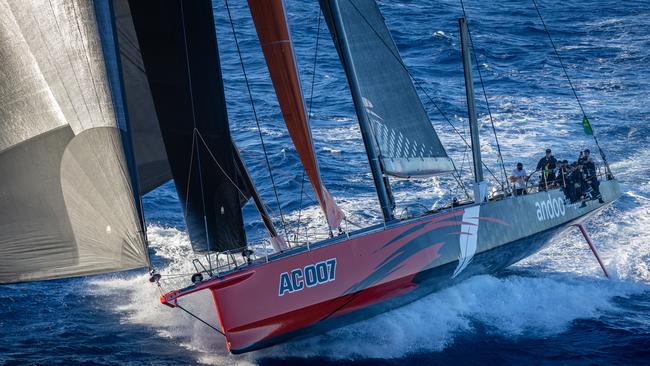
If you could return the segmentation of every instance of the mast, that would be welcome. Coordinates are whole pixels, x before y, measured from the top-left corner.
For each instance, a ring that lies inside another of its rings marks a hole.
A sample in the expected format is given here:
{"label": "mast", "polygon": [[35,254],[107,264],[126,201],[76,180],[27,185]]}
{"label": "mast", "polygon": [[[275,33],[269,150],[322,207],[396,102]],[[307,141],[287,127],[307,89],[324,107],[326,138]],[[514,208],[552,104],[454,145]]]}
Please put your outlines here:
{"label": "mast", "polygon": [[[390,184],[386,176],[377,151],[367,113],[362,105],[355,103],[355,107],[358,118],[362,138],[369,161],[369,165],[377,193],[385,223],[394,220],[393,211],[394,204],[390,190]],[[351,93],[354,99],[361,98],[361,93],[354,77],[350,78]],[[354,75],[355,71],[354,66],[348,67],[349,59],[345,64],[349,74]],[[341,47],[346,47],[343,41]]]}
{"label": "mast", "polygon": [[326,14],[333,24],[331,31],[338,49],[340,50],[339,55],[344,68],[346,72],[357,115],[362,137],[368,158],[371,172],[376,189],[380,205],[385,222],[394,220],[393,211],[394,204],[390,192],[389,182],[386,176],[375,141],[370,120],[366,108],[362,102],[364,99],[359,82],[356,68],[351,56],[349,41],[346,36],[342,36],[337,30],[341,30],[345,33],[345,26],[343,23],[340,9],[340,5],[338,1],[330,1],[326,7],[322,5],[326,3],[321,1],[321,6]]}
{"label": "mast", "polygon": [[[374,141],[371,128],[365,108],[361,105],[355,102],[355,107],[358,117],[361,134],[369,161],[370,168],[380,204],[385,223],[393,220],[393,209],[394,205],[389,192],[390,183],[385,175]],[[350,89],[354,99],[361,99],[361,92],[353,76],[350,80]],[[355,75],[355,67],[346,59],[345,66],[349,74]],[[344,49],[346,46],[344,41],[341,41],[341,45]]]}
{"label": "mast", "polygon": [[482,202],[486,199],[487,187],[483,175],[478,124],[473,86],[473,81],[471,67],[471,60],[468,28],[465,18],[459,18],[460,34],[461,39],[462,55],[468,112],[470,128],[471,142],[475,183],[473,188],[474,192],[474,199],[476,203]]}

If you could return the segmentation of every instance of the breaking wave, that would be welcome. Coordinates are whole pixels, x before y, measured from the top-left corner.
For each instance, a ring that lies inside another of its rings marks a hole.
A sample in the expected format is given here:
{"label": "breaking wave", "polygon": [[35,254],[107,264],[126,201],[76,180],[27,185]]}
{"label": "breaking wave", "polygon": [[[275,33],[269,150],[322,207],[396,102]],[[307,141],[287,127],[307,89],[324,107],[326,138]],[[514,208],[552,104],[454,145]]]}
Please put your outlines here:
{"label": "breaking wave", "polygon": [[[463,337],[486,334],[507,338],[539,340],[566,332],[580,320],[598,320],[620,311],[623,301],[640,295],[650,297],[650,181],[650,161],[647,104],[641,96],[647,94],[647,35],[642,32],[647,10],[628,7],[613,10],[609,18],[588,10],[582,23],[574,18],[576,10],[557,5],[555,22],[561,23],[558,44],[583,44],[592,54],[561,49],[568,65],[580,65],[576,86],[588,111],[593,111],[593,124],[601,137],[622,143],[602,143],[617,163],[611,168],[622,182],[623,197],[587,222],[587,227],[613,279],[606,281],[581,235],[572,231],[540,252],[496,276],[478,276],[393,311],[324,334],[240,356],[227,354],[222,336],[178,310],[160,305],[158,288],[148,282],[146,275],[118,275],[90,280],[90,294],[111,299],[102,305],[117,315],[121,322],[150,328],[158,336],[184,348],[196,362],[215,365],[254,364],[264,359],[324,357],[335,360],[379,358],[403,358],[413,354],[442,352],[453,347]],[[557,158],[576,159],[576,152],[588,145],[586,138],[573,138],[583,129],[559,68],[549,64],[545,35],[532,30],[518,3],[474,3],[494,11],[468,7],[476,26],[476,47],[485,71],[486,85],[495,124],[508,167],[520,160],[529,169],[545,147],[552,147]],[[331,42],[322,42],[319,67],[313,111],[314,137],[326,185],[353,221],[367,225],[380,216],[345,79]],[[414,65],[414,76],[423,80],[431,91],[441,91],[434,97],[462,133],[465,111],[462,72],[457,45],[450,49],[448,43],[455,37],[456,24],[442,23],[442,19],[456,19],[455,6],[435,4],[435,12],[427,2],[405,6],[382,1],[391,29],[407,29],[413,34],[430,34],[432,39],[411,48],[405,40],[403,57],[408,65]],[[151,225],[147,231],[158,267],[165,276],[165,290],[189,284],[192,254],[187,234],[174,227]],[[277,120],[266,118],[262,130],[276,159],[272,161],[281,181],[290,183],[300,177],[294,150]],[[431,207],[437,198],[449,193],[441,177],[418,181],[394,181],[395,197],[402,203]],[[299,60],[313,59],[313,20],[289,1],[289,10],[299,13],[293,26]],[[471,165],[466,149],[439,115],[432,120],[448,151],[467,178]],[[232,108],[236,136],[254,147],[258,143],[256,130],[245,107]],[[207,292],[184,298],[184,307],[217,326],[215,306]],[[170,187],[156,192],[161,207],[153,207],[161,223],[182,226],[182,217],[168,217],[163,213],[180,210]],[[484,162],[498,171],[487,111],[481,110]],[[300,215],[309,232],[317,235],[325,226],[318,207],[310,202]],[[240,73],[238,61],[224,53],[222,60],[225,78]],[[257,160],[254,179],[267,181],[265,165]],[[412,22],[410,18],[424,14],[440,14],[434,19]],[[256,95],[273,95],[269,85],[256,88]],[[295,207],[285,212],[287,221],[298,221]],[[233,49],[232,41],[222,35],[219,47]],[[504,33],[502,24],[531,34]],[[255,37],[253,26],[240,29],[242,36]],[[245,101],[241,90],[231,85],[227,91]],[[303,77],[311,79],[311,64],[305,63]],[[260,193],[271,198],[270,187],[261,187]],[[503,22],[494,22],[494,14],[504,14]],[[250,159],[261,152],[253,150],[244,157]],[[253,60],[263,67],[260,54]],[[218,17],[216,25],[229,23]],[[264,73],[256,76],[269,83]],[[285,197],[297,201],[290,191]]]}
{"label": "breaking wave", "polygon": [[[216,365],[256,363],[259,359],[294,357],[324,357],[335,359],[398,358],[416,353],[441,351],[454,344],[457,337],[476,332],[478,328],[491,334],[511,338],[538,338],[563,333],[577,319],[596,319],[617,309],[615,298],[625,298],[650,291],[650,249],[645,243],[645,233],[636,233],[637,227],[650,227],[650,205],[647,199],[627,194],[621,201],[592,220],[590,227],[594,239],[608,268],[619,279],[605,280],[585,243],[577,234],[569,234],[538,254],[516,265],[501,276],[476,276],[454,287],[443,290],[403,307],[368,320],[305,339],[291,342],[241,356],[233,356],[226,353],[223,338],[207,327],[178,310],[165,307],[159,303],[159,290],[148,282],[145,275],[91,281],[92,293],[125,300],[109,309],[118,314],[123,322],[152,327],[159,337],[170,339],[194,354],[197,362]],[[167,261],[161,272],[168,274],[167,289],[188,284],[188,275],[173,279],[174,274],[193,272],[188,259],[191,255],[191,247],[186,234],[174,228],[151,226],[148,231],[151,244],[158,258]],[[183,305],[217,327],[216,311],[209,293],[199,293],[186,299]],[[628,237],[626,245],[619,245],[618,237]]]}

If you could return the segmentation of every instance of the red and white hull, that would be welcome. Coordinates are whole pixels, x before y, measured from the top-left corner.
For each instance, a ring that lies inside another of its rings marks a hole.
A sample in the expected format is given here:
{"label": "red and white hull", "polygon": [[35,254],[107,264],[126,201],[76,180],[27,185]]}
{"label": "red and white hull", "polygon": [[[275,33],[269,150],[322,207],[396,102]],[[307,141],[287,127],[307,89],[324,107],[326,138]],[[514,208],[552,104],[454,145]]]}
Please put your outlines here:
{"label": "red and white hull", "polygon": [[241,353],[268,346],[296,336],[325,330],[359,320],[402,305],[475,274],[493,272],[511,264],[537,251],[571,223],[581,220],[618,197],[620,191],[615,180],[601,184],[605,204],[590,201],[586,207],[565,205],[560,191],[545,192],[479,205],[468,206],[355,233],[349,237],[343,236],[313,245],[309,249],[302,247],[278,255],[268,262],[255,263],[218,278],[212,278],[197,285],[165,294],[160,301],[173,307],[177,298],[208,288],[213,295],[221,326],[230,352]]}

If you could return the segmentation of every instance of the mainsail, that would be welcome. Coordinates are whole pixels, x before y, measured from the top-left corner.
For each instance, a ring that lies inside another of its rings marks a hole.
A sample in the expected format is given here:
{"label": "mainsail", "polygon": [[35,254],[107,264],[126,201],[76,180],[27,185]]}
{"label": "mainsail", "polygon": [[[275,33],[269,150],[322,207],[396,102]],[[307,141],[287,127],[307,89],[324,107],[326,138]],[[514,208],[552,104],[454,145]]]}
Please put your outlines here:
{"label": "mainsail", "polygon": [[357,90],[352,93],[357,107],[358,119],[369,122],[385,173],[399,177],[428,176],[453,170],[453,165],[446,153],[435,131],[419,98],[375,0],[320,0],[321,6],[351,87]]}
{"label": "mainsail", "polygon": [[330,228],[338,227],[345,215],[336,204],[323,184],[319,170],[310,129],[296,64],[282,0],[249,0],[248,3],[279,103],[287,128],[299,155],[307,175],[312,185],[322,209],[325,213]]}
{"label": "mainsail", "polygon": [[106,3],[93,4],[87,1],[10,1],[0,1],[0,145],[0,250],[0,283],[47,279],[123,270],[147,266],[148,260],[139,210],[133,172],[132,157],[125,155],[126,122],[121,101],[111,18]]}
{"label": "mainsail", "polygon": [[137,39],[171,170],[185,215],[185,219],[194,251],[199,253],[228,250],[247,246],[240,204],[249,198],[251,193],[239,185],[241,172],[236,165],[228,122],[211,1],[207,0],[170,0],[151,2],[131,0],[129,4]]}

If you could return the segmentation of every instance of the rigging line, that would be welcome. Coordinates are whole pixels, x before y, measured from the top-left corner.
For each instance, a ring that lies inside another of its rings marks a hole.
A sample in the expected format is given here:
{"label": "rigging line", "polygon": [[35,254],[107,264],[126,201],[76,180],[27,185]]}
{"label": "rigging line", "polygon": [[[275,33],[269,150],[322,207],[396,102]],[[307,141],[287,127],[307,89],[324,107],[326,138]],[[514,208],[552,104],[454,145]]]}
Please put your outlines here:
{"label": "rigging line", "polygon": [[[319,10],[317,24],[317,33],[316,40],[312,73],[311,87],[310,94],[308,112],[308,118],[311,123],[312,110],[314,91],[315,79],[317,64],[320,33],[322,12],[319,6]],[[303,207],[304,180],[305,173],[304,166],[303,169],[301,183],[300,203],[299,206],[298,219],[296,233],[294,236],[294,240],[297,240],[297,236],[300,230],[301,219],[301,215]]]}
{"label": "rigging line", "polygon": [[[208,146],[206,142],[200,132],[195,128],[195,133],[200,139],[212,159],[221,171],[222,173],[228,180],[237,190],[242,197],[247,198],[246,194],[242,190],[236,183],[228,174],[225,169],[221,166],[216,158]],[[261,212],[259,213],[270,220],[272,219]]]}
{"label": "rigging line", "polygon": [[[308,192],[310,191],[304,191],[304,196],[313,204],[317,205],[320,203]],[[260,162],[260,160],[256,158],[248,151],[240,147],[240,151],[253,159],[254,159],[259,162]],[[293,179],[293,177],[282,169],[278,169],[277,172],[281,173],[281,174],[289,179]],[[364,227],[357,223],[346,218],[347,221],[353,225],[359,227],[359,228],[363,228]]]}
{"label": "rigging line", "polygon": [[[459,183],[459,187],[463,189],[467,199],[471,198],[470,197],[468,191],[466,187],[462,181],[462,177],[461,174],[463,173],[464,169],[465,162],[467,161],[468,152],[469,150],[467,145],[465,145],[462,155],[461,165],[459,170],[457,181]],[[452,163],[454,163],[452,159]]]}
{"label": "rigging line", "polygon": [[215,327],[191,312],[186,309],[180,305],[176,302],[174,305],[189,315],[193,317],[222,335],[225,336],[224,332]]}
{"label": "rigging line", "polygon": [[[352,0],[348,0],[367,25],[389,51],[392,56],[397,60],[399,64],[413,81],[415,86],[425,94],[425,95],[443,117],[447,123],[451,126],[455,133],[461,138],[465,145],[470,146],[467,141],[460,133],[440,107],[420,84],[420,83],[409,71],[401,58],[394,53],[392,49],[375,29],[363,14],[357,7]],[[490,168],[482,161],[483,165],[493,178],[501,185],[503,185]]]}
{"label": "rigging line", "polygon": [[[295,177],[291,174],[287,173],[285,170],[277,168],[276,171],[278,173],[282,176],[290,180],[294,179]],[[240,147],[240,151],[246,155],[250,157],[260,163],[263,164],[263,162],[259,159],[254,156],[253,153],[245,149]],[[309,199],[310,202],[319,205],[319,201],[318,201],[310,194],[308,190],[305,190],[304,193],[305,197]]]}
{"label": "rigging line", "polygon": [[305,174],[304,170],[303,170],[301,179],[299,209],[297,223],[297,227],[294,234],[294,242],[297,242],[298,235],[299,235],[301,220],[301,215],[303,207],[304,187],[304,178]]}
{"label": "rigging line", "polygon": [[[264,164],[264,162],[254,156],[253,153],[245,149],[240,147],[239,150],[243,153],[256,161],[261,164]],[[288,179],[288,180],[292,180],[296,177],[288,173],[282,169],[278,168],[277,170],[276,168],[276,173],[280,173],[280,175]],[[305,195],[312,203],[319,204],[319,203],[314,197],[310,195],[308,191],[305,191]],[[268,207],[266,204],[264,205]]]}
{"label": "rigging line", "polygon": [[[446,121],[452,128],[456,134],[460,137],[464,144],[466,149],[471,147],[469,143],[466,139],[458,130],[447,116],[435,102],[421,86],[419,86],[419,82],[417,80],[413,79],[416,84],[420,89],[427,97],[429,100],[435,107],[444,118]],[[486,163],[482,161],[482,165],[501,186],[502,184],[491,169],[488,167]],[[460,173],[456,172],[460,178]]]}
{"label": "rigging line", "polygon": [[[497,155],[503,171],[505,182],[507,182],[508,178],[504,163],[499,141],[491,112],[491,110],[484,83],[481,70],[474,44],[471,32],[468,26],[467,29],[472,50],[472,53],[476,66],[485,101],[489,117],[495,140],[497,148]],[[464,1],[460,0],[460,2],[464,18],[467,19],[466,10],[465,11]],[[510,187],[507,184],[506,187]]]}
{"label": "rigging line", "polygon": [[192,149],[190,157],[189,168],[187,182],[185,205],[185,210],[184,212],[186,216],[189,203],[189,200],[187,199],[189,196],[191,177],[192,170],[194,158],[194,153],[196,141],[196,129],[194,129],[192,135],[192,144],[191,149]]}
{"label": "rigging line", "polygon": [[[241,147],[237,147],[237,148],[241,154],[242,153],[245,155],[249,156],[253,159],[255,160],[263,166],[265,165],[265,163],[259,159],[256,158],[250,154],[249,153],[248,151]],[[265,201],[263,201],[261,202],[265,209],[269,211],[270,212],[274,212],[272,207],[268,205]],[[292,179],[292,177],[289,177],[289,179]],[[269,217],[268,215],[265,217]]]}
{"label": "rigging line", "polygon": [[[462,181],[462,180],[459,173],[457,175],[453,174],[452,175],[452,176],[463,190],[467,198],[469,199],[470,197],[467,189]],[[457,171],[454,161],[451,159],[450,159],[454,168],[455,171]]]}
{"label": "rigging line", "polygon": [[313,100],[315,81],[316,69],[317,68],[318,52],[320,35],[321,25],[322,11],[319,10],[317,28],[317,32],[315,48],[313,67],[312,71],[312,75],[310,95],[309,103],[308,114],[309,119],[311,119],[311,114],[312,110]]}
{"label": "rigging line", "polygon": [[[572,91],[582,113],[584,118],[586,118],[586,114],[582,104],[579,98],[576,90],[568,74],[567,70],[554,42],[543,18],[536,1],[532,0],[533,4],[551,44],[555,54],[559,62]],[[597,139],[595,132],[592,126],[592,136],[603,160],[607,171],[611,176],[611,171],[603,150],[602,149]]]}
{"label": "rigging line", "polygon": [[[464,192],[467,199],[471,199],[470,198],[469,194],[462,180],[462,175],[464,170],[464,166],[467,159],[467,154],[469,150],[469,146],[465,145],[463,150],[461,163],[460,167],[461,168],[457,170],[458,176],[457,182],[459,183],[457,188],[462,188]],[[468,133],[465,124],[463,124],[463,136],[467,136]],[[459,83],[461,88],[465,87],[464,86],[464,81],[459,79]],[[459,64],[457,70],[461,70],[459,69],[463,66]],[[458,191],[456,190],[454,194]]]}
{"label": "rigging line", "polygon": [[257,126],[258,131],[268,170],[280,216],[281,221],[285,235],[288,239],[288,234],[284,217],[280,202],[279,196],[268,156],[261,129],[261,127],[255,106],[243,59],[241,52],[232,17],[228,2],[228,0],[224,0],[236,47],[237,52],[242,70],[253,113]]}
{"label": "rigging line", "polygon": [[163,276],[161,279],[161,281],[178,278],[190,276],[196,273],[181,273],[163,274],[161,272],[161,276]]}
{"label": "rigging line", "polygon": [[552,38],[544,20],[539,9],[536,1],[532,0],[533,4],[542,24],[551,44],[555,54],[559,62],[572,91],[581,111],[585,117],[586,115],[584,109],[571,80],[569,76],[565,66],[563,60],[560,55]]}
{"label": "rigging line", "polygon": [[[183,39],[185,54],[187,74],[188,76],[188,84],[192,110],[192,119],[194,130],[198,131],[196,120],[196,114],[193,95],[192,76],[190,66],[189,53],[187,43],[186,29],[184,13],[183,3],[182,1],[178,4],[180,5],[183,34]],[[207,214],[204,191],[202,174],[200,152],[200,151],[197,145],[196,154],[197,152],[198,169],[202,204],[205,230],[206,234],[206,241],[208,252],[211,250],[211,246],[207,221]]]}
{"label": "rigging line", "polygon": [[[304,196],[313,204],[317,205],[320,203],[308,192],[310,191],[305,190],[304,192]],[[257,158],[253,155],[253,153],[245,149],[240,147],[240,151],[251,158],[257,161],[258,162],[263,163]],[[288,179],[293,179],[293,176],[281,169],[277,169],[276,172],[280,173],[280,174]],[[350,223],[360,228],[364,228],[362,226],[357,223],[348,220]]]}

